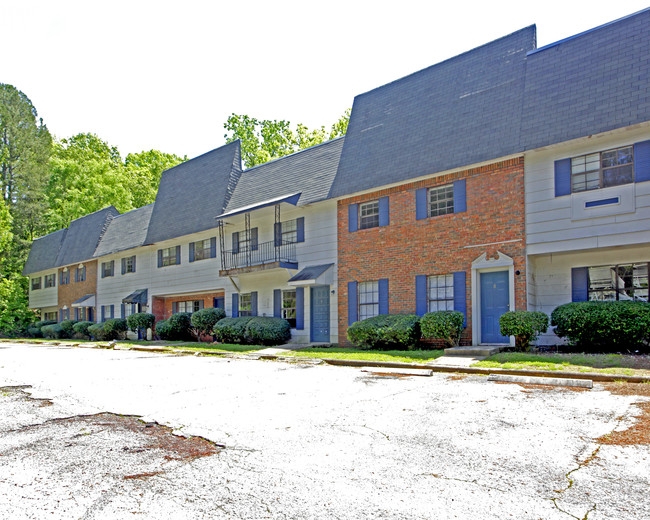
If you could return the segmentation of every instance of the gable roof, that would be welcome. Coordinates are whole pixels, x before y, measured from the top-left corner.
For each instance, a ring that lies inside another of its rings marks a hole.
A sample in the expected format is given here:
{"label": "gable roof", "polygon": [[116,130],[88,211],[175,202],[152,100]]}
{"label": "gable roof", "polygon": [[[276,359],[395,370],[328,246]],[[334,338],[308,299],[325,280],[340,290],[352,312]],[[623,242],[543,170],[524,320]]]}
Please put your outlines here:
{"label": "gable roof", "polygon": [[144,244],[146,237],[149,223],[153,208],[153,204],[148,205],[117,216],[111,220],[94,253],[93,257],[98,257],[117,252],[126,250],[140,246]]}
{"label": "gable roof", "polygon": [[526,83],[522,117],[522,149],[527,150],[631,125],[650,120],[650,91],[647,86],[650,75],[650,8],[533,51],[527,57]]}
{"label": "gable roof", "polygon": [[110,206],[103,209],[77,219],[71,222],[68,228],[58,254],[56,261],[56,266],[64,266],[84,261],[92,258],[95,250],[101,238],[108,226],[111,220],[120,214],[115,207]]}
{"label": "gable roof", "polygon": [[531,26],[356,97],[354,103],[338,170],[331,192],[334,197],[373,188],[518,152],[521,111],[524,88],[526,53],[536,47],[536,26]]}
{"label": "gable roof", "polygon": [[297,205],[301,206],[322,200],[327,198],[336,173],[342,148],[345,138],[341,137],[260,165],[247,170],[242,173],[226,209],[227,213],[233,213],[240,209],[280,197],[300,193]]}
{"label": "gable roof", "polygon": [[241,157],[239,141],[235,141],[171,168],[163,172],[153,208],[145,243],[150,244],[198,232],[216,227],[217,223],[214,217],[225,209],[241,172]]}
{"label": "gable roof", "polygon": [[62,229],[36,239],[32,243],[28,257],[23,270],[23,275],[27,276],[33,273],[55,268],[57,266],[56,261],[59,251],[67,233],[67,229]]}

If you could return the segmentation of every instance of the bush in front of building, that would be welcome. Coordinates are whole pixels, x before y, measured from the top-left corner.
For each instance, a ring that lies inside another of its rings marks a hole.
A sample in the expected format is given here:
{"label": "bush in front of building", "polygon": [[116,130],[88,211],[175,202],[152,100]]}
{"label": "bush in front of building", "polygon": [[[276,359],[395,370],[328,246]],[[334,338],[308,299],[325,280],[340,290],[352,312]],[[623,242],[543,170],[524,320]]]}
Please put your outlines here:
{"label": "bush in front of building", "polygon": [[191,314],[191,324],[198,339],[200,339],[202,335],[210,335],[217,322],[226,317],[225,310],[218,308],[205,308]]}
{"label": "bush in front of building", "polygon": [[621,352],[638,350],[647,351],[650,338],[650,303],[637,301],[611,301],[605,302],[589,301],[569,303],[559,306],[551,314],[551,325],[555,327],[556,335],[568,339],[573,349],[585,352]]}
{"label": "bush in front of building", "polygon": [[191,326],[191,313],[180,312],[172,315],[169,319],[158,321],[155,325],[155,332],[161,340],[176,341],[192,341]]}
{"label": "bush in front of building", "polygon": [[230,343],[243,344],[248,343],[246,332],[246,327],[253,317],[248,316],[246,317],[234,317],[236,318],[227,317],[219,320],[213,329],[213,335],[216,341],[223,343]]}
{"label": "bush in front of building", "polygon": [[88,328],[96,324],[91,321],[80,321],[73,324],[73,329],[75,333],[85,338],[90,338],[91,335]]}
{"label": "bush in front of building", "polygon": [[126,318],[127,322],[128,329],[134,332],[142,331],[144,333],[143,336],[146,337],[146,330],[150,328],[153,329],[155,321],[155,315],[148,313],[135,313],[130,315]]}
{"label": "bush in front of building", "polygon": [[282,318],[276,317],[255,317],[247,323],[245,330],[245,335],[248,343],[252,344],[269,345],[280,345],[289,341],[291,337],[290,325],[288,321]]}
{"label": "bush in front of building", "polygon": [[522,352],[530,350],[531,342],[537,339],[538,335],[547,331],[549,323],[548,317],[545,313],[536,311],[510,311],[503,314],[500,318],[500,333],[504,336],[515,336],[515,350]]}
{"label": "bush in front of building", "polygon": [[462,332],[465,328],[464,322],[465,318],[464,313],[457,311],[438,311],[424,314],[420,322],[423,338],[441,340],[450,347],[455,347],[459,346]]}
{"label": "bush in front of building", "polygon": [[87,331],[92,340],[97,341],[103,341],[109,339],[104,329],[104,323],[97,323],[92,325],[88,326]]}
{"label": "bush in front of building", "polygon": [[107,339],[111,340],[124,339],[126,335],[127,327],[127,323],[126,319],[122,318],[114,318],[104,321],[103,326],[104,332]]}
{"label": "bush in front of building", "polygon": [[160,320],[155,323],[155,333],[159,339],[164,340],[170,340],[169,336],[170,330],[169,320]]}
{"label": "bush in front of building", "polygon": [[50,339],[61,339],[66,337],[65,331],[63,329],[59,324],[55,323],[56,324],[46,325],[41,327],[41,331],[44,337]]}
{"label": "bush in front of building", "polygon": [[417,344],[421,337],[420,318],[415,315],[387,314],[377,316],[353,323],[348,329],[347,334],[348,340],[354,345],[360,348],[391,350],[412,350]]}
{"label": "bush in front of building", "polygon": [[26,330],[26,333],[28,337],[33,338],[42,338],[43,336],[41,329],[42,328],[36,327],[32,324],[32,325],[28,326]]}
{"label": "bush in front of building", "polygon": [[59,325],[63,330],[65,337],[70,338],[72,337],[74,333],[74,329],[73,328],[77,321],[73,320],[63,320]]}

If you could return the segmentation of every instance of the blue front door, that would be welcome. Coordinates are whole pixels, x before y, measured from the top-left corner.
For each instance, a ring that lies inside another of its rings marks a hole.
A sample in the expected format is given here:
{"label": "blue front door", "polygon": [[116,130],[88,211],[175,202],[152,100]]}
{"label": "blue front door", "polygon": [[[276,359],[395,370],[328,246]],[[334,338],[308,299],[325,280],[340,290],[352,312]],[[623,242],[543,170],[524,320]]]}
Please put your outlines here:
{"label": "blue front door", "polygon": [[313,342],[330,342],[330,337],[329,322],[330,318],[329,311],[330,304],[329,295],[329,286],[317,286],[311,288],[310,299],[311,330],[310,339]]}
{"label": "blue front door", "polygon": [[498,271],[494,272],[480,273],[480,287],[481,295],[480,299],[481,311],[481,343],[509,343],[509,338],[500,334],[499,317],[509,310],[509,275],[508,271]]}

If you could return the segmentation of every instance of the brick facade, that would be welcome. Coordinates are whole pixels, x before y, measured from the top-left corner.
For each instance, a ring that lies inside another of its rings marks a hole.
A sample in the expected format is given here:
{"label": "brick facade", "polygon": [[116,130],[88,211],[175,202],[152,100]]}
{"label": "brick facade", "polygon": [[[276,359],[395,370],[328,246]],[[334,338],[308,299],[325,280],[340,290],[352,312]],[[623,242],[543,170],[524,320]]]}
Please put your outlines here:
{"label": "brick facade", "polygon": [[[70,311],[70,319],[75,319],[74,309],[72,307],[72,303],[82,297],[89,294],[96,294],[97,284],[97,272],[98,264],[96,260],[92,260],[66,267],[69,273],[69,283],[65,284],[60,284],[61,274],[66,268],[59,268],[57,272],[58,296],[58,305],[59,313],[65,305]],[[75,282],[75,271],[80,265],[84,265],[86,269],[85,281]],[[85,314],[83,317],[88,320],[88,308],[81,308]],[[96,322],[96,309],[93,308],[92,320]],[[65,318],[60,316],[60,321]]]}
{"label": "brick facade", "polygon": [[[524,158],[516,158],[374,192],[338,201],[337,218],[338,231],[339,343],[347,346],[348,310],[348,281],[373,281],[387,278],[389,282],[389,313],[416,313],[415,276],[420,275],[435,275],[466,271],[467,328],[463,335],[463,344],[470,344],[472,340],[472,298],[471,275],[472,262],[485,253],[492,259],[500,251],[514,260],[515,278],[515,304],[517,310],[526,310],[525,214],[524,209]],[[467,211],[416,220],[416,190],[444,185],[465,178]],[[348,223],[348,208],[350,204],[374,200],[388,196],[390,223],[386,226],[349,232]]]}
{"label": "brick facade", "polygon": [[174,296],[154,296],[152,299],[152,312],[155,316],[157,321],[164,319],[168,319],[172,314],[172,303],[177,302],[203,300],[203,308],[209,308],[213,307],[214,298],[224,298],[224,290],[209,293],[193,294],[186,294]]}

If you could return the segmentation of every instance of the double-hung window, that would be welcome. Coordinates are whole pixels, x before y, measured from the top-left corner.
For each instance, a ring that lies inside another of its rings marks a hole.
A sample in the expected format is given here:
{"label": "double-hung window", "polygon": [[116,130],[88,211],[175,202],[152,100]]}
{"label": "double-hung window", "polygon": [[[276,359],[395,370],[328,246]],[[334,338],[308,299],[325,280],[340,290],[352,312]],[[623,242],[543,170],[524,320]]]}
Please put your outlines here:
{"label": "double-hung window", "polygon": [[428,300],[427,306],[429,312],[454,310],[454,283],[453,274],[445,274],[443,275],[435,275],[427,277]]}
{"label": "double-hung window", "polygon": [[55,287],[56,274],[49,274],[49,275],[45,275],[44,280],[44,287],[46,288]]}
{"label": "double-hung window", "polygon": [[212,257],[211,253],[212,249],[212,239],[209,238],[207,239],[194,242],[194,251],[193,260],[196,261],[206,259],[208,259]]}
{"label": "double-hung window", "polygon": [[622,264],[609,266],[588,267],[588,299],[592,301],[612,301],[616,300],[639,301],[649,301],[648,274],[649,263]]}
{"label": "double-hung window", "polygon": [[86,280],[86,267],[85,265],[81,267],[77,267],[75,270],[75,282],[82,282]]}
{"label": "double-hung window", "polygon": [[114,260],[112,260],[108,262],[102,262],[101,267],[101,277],[103,278],[110,277],[114,276]]}
{"label": "double-hung window", "polygon": [[243,293],[239,295],[239,316],[252,316],[252,300],[251,293]]}
{"label": "double-hung window", "polygon": [[158,267],[163,267],[175,265],[180,264],[180,246],[173,246],[168,248],[158,250]]}
{"label": "double-hung window", "polygon": [[634,147],[632,145],[571,158],[571,183],[572,193],[631,183],[634,182]]}
{"label": "double-hung window", "polygon": [[296,327],[297,308],[296,301],[296,290],[295,289],[291,290],[286,290],[282,291],[282,304],[281,317],[288,321],[291,327],[294,328]]}
{"label": "double-hung window", "polygon": [[191,301],[184,301],[174,302],[173,307],[173,312],[193,313],[198,311],[203,308],[203,300],[193,300]]}
{"label": "double-hung window", "polygon": [[32,278],[31,283],[31,289],[33,290],[37,290],[41,289],[41,277],[35,277],[37,278]]}
{"label": "double-hung window", "polygon": [[429,188],[428,196],[429,202],[429,216],[432,217],[455,213],[454,212],[454,195],[453,184]]}
{"label": "double-hung window", "polygon": [[367,229],[377,227],[379,226],[379,200],[369,201],[371,202],[360,203],[358,207],[359,215],[359,229]]}
{"label": "double-hung window", "polygon": [[45,312],[43,316],[43,319],[46,321],[57,321],[58,319],[58,314],[55,310],[54,312]]}
{"label": "double-hung window", "polygon": [[358,284],[358,319],[362,320],[379,315],[379,285],[378,281],[374,281],[370,282],[362,282]]}
{"label": "double-hung window", "polygon": [[69,277],[70,271],[67,269],[60,271],[60,278],[59,285],[65,285],[69,283],[69,281],[70,275]]}
{"label": "double-hung window", "polygon": [[133,256],[122,258],[122,274],[133,273],[137,272],[136,271],[136,257],[134,254]]}

